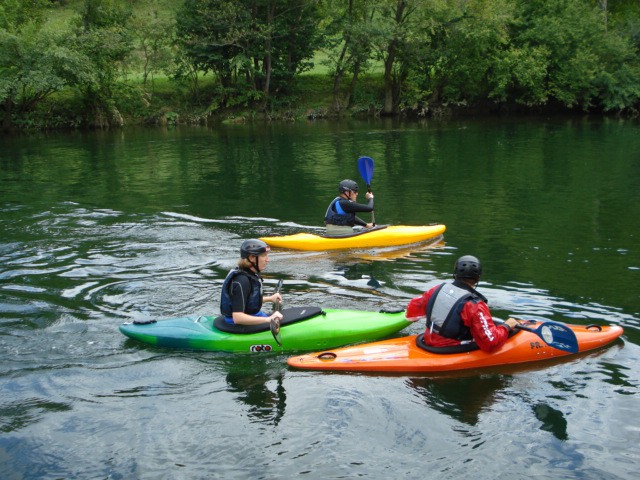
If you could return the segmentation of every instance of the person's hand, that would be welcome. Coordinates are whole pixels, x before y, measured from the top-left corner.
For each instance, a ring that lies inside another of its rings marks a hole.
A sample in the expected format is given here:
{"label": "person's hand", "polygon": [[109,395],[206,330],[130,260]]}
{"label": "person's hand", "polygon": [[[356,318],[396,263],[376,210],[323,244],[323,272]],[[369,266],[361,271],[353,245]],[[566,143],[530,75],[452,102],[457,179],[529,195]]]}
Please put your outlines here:
{"label": "person's hand", "polygon": [[280,302],[281,304],[282,300],[282,295],[278,292],[270,296],[264,296],[263,299],[264,302],[276,303],[276,301]]}
{"label": "person's hand", "polygon": [[372,223],[367,223],[365,227],[366,228],[368,229],[373,228],[374,224]]}
{"label": "person's hand", "polygon": [[365,196],[367,200],[372,199],[370,198],[374,198],[374,196],[372,192],[367,192]]}
{"label": "person's hand", "polygon": [[518,319],[512,318],[508,318],[504,323],[509,329],[509,331],[513,331],[520,322]]}
{"label": "person's hand", "polygon": [[279,324],[283,317],[282,313],[277,311],[273,313],[272,313],[269,318],[269,321],[274,320]]}

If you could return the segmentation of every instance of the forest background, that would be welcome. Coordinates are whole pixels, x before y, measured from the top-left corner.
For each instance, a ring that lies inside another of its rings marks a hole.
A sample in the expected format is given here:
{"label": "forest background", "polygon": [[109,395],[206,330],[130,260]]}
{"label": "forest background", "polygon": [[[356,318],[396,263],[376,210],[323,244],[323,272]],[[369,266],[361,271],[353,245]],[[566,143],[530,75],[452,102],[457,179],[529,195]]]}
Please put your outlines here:
{"label": "forest background", "polygon": [[638,116],[640,111],[640,0],[0,0],[0,121],[4,131],[70,128],[105,128],[139,123],[166,124],[353,116],[435,117],[459,114],[570,112]]}

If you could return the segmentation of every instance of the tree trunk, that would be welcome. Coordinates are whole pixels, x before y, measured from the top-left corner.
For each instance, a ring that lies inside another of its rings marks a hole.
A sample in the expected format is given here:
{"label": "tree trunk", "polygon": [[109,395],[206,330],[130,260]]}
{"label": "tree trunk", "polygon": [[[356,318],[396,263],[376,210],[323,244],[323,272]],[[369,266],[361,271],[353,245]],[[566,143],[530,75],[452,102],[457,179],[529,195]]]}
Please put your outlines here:
{"label": "tree trunk", "polygon": [[[394,90],[398,90],[394,85],[393,70],[398,48],[398,39],[395,35],[390,41],[387,49],[387,53],[384,64],[385,68],[384,75],[384,95],[385,93],[384,105],[382,115],[392,115],[396,113],[396,99],[394,95]],[[406,0],[398,0],[395,13],[395,24],[398,25],[402,24],[404,12],[407,5]]]}
{"label": "tree trunk", "polygon": [[271,27],[273,24],[273,20],[275,13],[275,0],[273,3],[269,2],[267,12],[267,24],[269,31],[265,43],[265,53],[263,67],[265,79],[263,94],[262,111],[266,111],[269,99],[270,91],[270,80],[272,71],[271,62],[271,52],[272,46]]}
{"label": "tree trunk", "polygon": [[346,95],[344,102],[348,109],[352,106],[352,95],[358,80],[359,72],[361,64],[360,61],[357,61],[354,66],[353,77]]}
{"label": "tree trunk", "polygon": [[4,102],[4,109],[3,107],[4,112],[2,124],[2,130],[8,133],[11,129],[12,123],[11,119],[13,108],[13,102],[11,98],[7,98]]}
{"label": "tree trunk", "polygon": [[383,115],[393,115],[394,111],[393,79],[392,71],[395,58],[395,41],[392,41],[388,48],[387,55],[384,63],[385,67],[384,76],[384,98]]}
{"label": "tree trunk", "polygon": [[348,46],[346,41],[339,56],[336,68],[336,72],[334,76],[333,89],[333,110],[339,113],[342,109],[342,104],[340,92],[340,89],[344,73],[344,69],[343,64],[346,53]]}

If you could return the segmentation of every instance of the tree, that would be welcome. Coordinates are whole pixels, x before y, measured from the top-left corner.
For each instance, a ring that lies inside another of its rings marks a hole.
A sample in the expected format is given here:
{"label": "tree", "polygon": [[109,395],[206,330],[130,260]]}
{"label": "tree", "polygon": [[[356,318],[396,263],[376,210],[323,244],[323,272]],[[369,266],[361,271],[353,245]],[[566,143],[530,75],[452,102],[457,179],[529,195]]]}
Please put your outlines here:
{"label": "tree", "polygon": [[[370,61],[372,48],[371,35],[373,14],[376,6],[369,0],[330,0],[325,3],[325,10],[324,15],[327,22],[325,29],[326,42],[324,46],[327,56],[325,63],[329,66],[332,79],[332,109],[337,113],[351,106],[352,95],[360,74],[366,70]],[[352,76],[348,88],[343,92],[342,83],[348,76]]]}
{"label": "tree", "polygon": [[389,115],[397,114],[401,96],[402,86],[408,75],[412,64],[419,60],[413,55],[417,48],[417,43],[425,40],[419,32],[422,26],[422,21],[426,18],[423,14],[427,9],[429,2],[424,0],[380,0],[374,20],[376,27],[372,33],[377,59],[382,61],[384,66],[384,101],[382,115]]}
{"label": "tree", "polygon": [[174,31],[175,27],[175,20],[158,8],[158,5],[154,5],[154,8],[132,16],[130,24],[132,29],[135,33],[135,38],[134,43],[139,53],[143,77],[143,86],[146,87],[148,79],[156,72],[164,70],[169,66],[173,56],[171,46],[174,39],[172,34],[168,33]]}
{"label": "tree", "polygon": [[[531,108],[552,104],[570,108],[620,110],[634,106],[640,97],[640,77],[638,49],[631,41],[632,36],[621,30],[610,11],[607,19],[599,0],[592,2],[581,0],[470,0],[466,2],[446,1],[450,8],[434,11],[435,22],[422,49],[422,62],[409,61],[413,98],[419,98],[418,87],[431,96],[431,102],[452,105],[478,105],[521,104]],[[419,24],[427,25],[424,19]]]}
{"label": "tree", "polygon": [[128,25],[132,10],[116,0],[84,0],[82,12],[80,17],[76,24],[74,43],[75,48],[83,54],[90,60],[94,75],[83,79],[78,84],[84,98],[85,110],[90,115],[88,120],[92,126],[105,127],[113,124],[122,125],[123,121],[114,101],[113,91],[117,84],[118,74],[122,65],[133,50],[132,35]]}
{"label": "tree", "polygon": [[445,104],[458,105],[472,105],[490,100],[503,100],[508,95],[505,91],[513,84],[515,75],[513,69],[518,67],[517,61],[524,61],[531,69],[533,61],[528,59],[528,54],[533,54],[532,58],[536,59],[535,52],[528,50],[523,54],[512,51],[510,29],[514,17],[512,0],[497,0],[493,1],[473,0],[441,13],[439,23],[435,31],[430,59],[432,87],[438,99]]}
{"label": "tree", "polygon": [[74,85],[81,81],[93,78],[87,59],[68,42],[69,32],[48,30],[43,23],[43,15],[49,2],[32,0],[28,1],[6,0],[0,8],[0,100],[3,106],[3,129],[7,130],[12,127],[15,115],[26,116],[53,93]]}
{"label": "tree", "polygon": [[308,60],[313,56],[317,43],[317,26],[319,22],[317,3],[303,0],[185,0],[177,20],[177,37],[180,48],[191,61],[195,70],[214,73],[220,85],[221,106],[229,106],[234,102],[249,103],[261,98],[261,109],[266,108],[272,91],[281,92],[290,88],[296,74],[308,67]]}
{"label": "tree", "polygon": [[606,12],[598,5],[591,5],[581,0],[518,0],[519,27],[514,30],[513,43],[519,46],[529,46],[547,51],[547,75],[544,80],[550,95],[565,106],[586,109],[597,107],[607,110],[620,110],[637,103],[640,98],[640,67],[637,48],[631,42],[628,36],[622,35],[607,19]]}

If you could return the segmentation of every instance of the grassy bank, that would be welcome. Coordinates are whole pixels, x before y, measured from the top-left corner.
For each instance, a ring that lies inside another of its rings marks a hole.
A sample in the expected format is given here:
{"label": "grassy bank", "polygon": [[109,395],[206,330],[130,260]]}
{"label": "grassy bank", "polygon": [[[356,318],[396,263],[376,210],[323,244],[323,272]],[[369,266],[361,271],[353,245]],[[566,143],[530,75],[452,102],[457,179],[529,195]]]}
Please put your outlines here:
{"label": "grassy bank", "polygon": [[[267,109],[258,112],[255,99],[234,98],[223,106],[219,105],[221,86],[213,74],[200,74],[197,79],[177,79],[174,74],[175,64],[168,64],[154,70],[144,79],[144,59],[141,33],[135,41],[136,49],[119,68],[119,79],[110,92],[109,102],[118,119],[124,125],[147,124],[199,124],[217,122],[241,122],[255,119],[286,120],[332,116],[333,82],[323,52],[317,52],[311,71],[298,75],[290,90],[283,95],[271,94]],[[67,88],[52,94],[28,113],[17,113],[14,117],[14,126],[19,130],[74,128],[87,127],[87,101],[77,89]],[[351,108],[340,113],[345,116],[376,113],[382,106],[382,75],[380,65],[376,65],[368,74],[361,77],[353,94]],[[173,25],[181,0],[137,0],[127,2],[131,8],[132,16],[142,22],[161,17]],[[67,0],[49,8],[45,27],[53,31],[63,31],[80,21],[80,14],[84,4],[83,0]]]}
{"label": "grassy bank", "polygon": [[[225,108],[217,108],[217,81],[210,75],[199,76],[197,91],[187,84],[164,75],[157,75],[148,79],[145,86],[139,73],[128,73],[122,77],[113,93],[113,102],[123,119],[125,125],[207,124],[225,122],[242,122],[254,120],[282,120],[289,121],[302,119],[336,117],[332,110],[332,80],[327,74],[313,71],[299,76],[291,93],[285,97],[274,99],[267,111],[258,111],[250,104],[240,104]],[[77,92],[69,90],[54,94],[20,125],[22,129],[51,129],[80,127],[84,106]],[[382,74],[363,76],[354,93],[352,107],[342,112],[339,116],[375,116],[382,106]]]}

